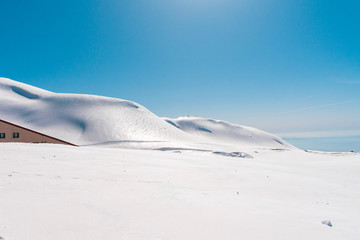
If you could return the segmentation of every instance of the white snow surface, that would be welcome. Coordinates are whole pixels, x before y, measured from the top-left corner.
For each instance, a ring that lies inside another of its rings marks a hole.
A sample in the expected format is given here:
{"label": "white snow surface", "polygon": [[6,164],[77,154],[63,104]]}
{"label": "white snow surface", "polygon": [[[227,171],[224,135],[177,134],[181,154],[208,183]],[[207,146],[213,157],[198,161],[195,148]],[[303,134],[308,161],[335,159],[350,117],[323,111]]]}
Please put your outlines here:
{"label": "white snow surface", "polygon": [[14,123],[83,146],[79,147],[51,144],[0,143],[0,239],[11,240],[74,240],[85,239],[89,240],[148,239],[193,240],[204,239],[291,240],[316,239],[336,240],[340,239],[357,240],[360,235],[358,219],[360,212],[360,153],[329,153],[301,151],[274,135],[249,127],[235,125],[227,122],[196,117],[160,118],[139,104],[125,100],[89,95],[53,93],[8,79],[0,78],[0,119]]}
{"label": "white snow surface", "polygon": [[262,147],[260,146],[268,147],[286,149],[294,149],[294,147],[278,137],[255,128],[236,125],[225,121],[188,116],[189,117],[180,117],[176,119],[166,118],[162,118],[174,126],[200,139],[205,142],[209,142],[215,144],[237,146],[255,146]]}
{"label": "white snow surface", "polygon": [[198,148],[202,149],[236,151],[248,148],[271,148],[292,149],[296,148],[276,136],[250,127],[239,126],[222,121],[192,117],[183,117],[176,119],[160,118],[139,104],[125,100],[91,95],[54,93],[5,78],[0,78],[0,119],[14,123],[31,129],[78,145],[99,145],[115,147],[140,148],[150,149],[164,147]]}
{"label": "white snow surface", "polygon": [[61,139],[80,145],[101,143],[115,141],[162,141],[174,139],[182,140],[186,137],[182,132],[168,124],[139,104],[129,101],[119,99],[89,95],[77,94],[65,94],[53,93],[5,78],[0,78],[0,118]]}
{"label": "white snow surface", "polygon": [[[104,239],[109,240],[169,239],[176,240],[220,239],[275,240],[316,240],[320,239],[333,240],[358,240],[360,235],[359,217],[360,211],[360,155],[356,153],[325,153],[294,150],[283,151],[264,149],[249,152],[254,158],[228,157],[203,151],[185,150],[163,151],[96,147],[92,146],[82,147],[48,144],[2,143],[0,149],[0,236],[6,240],[77,240],[81,239],[92,240]],[[332,227],[324,224],[324,220],[332,223]]]}

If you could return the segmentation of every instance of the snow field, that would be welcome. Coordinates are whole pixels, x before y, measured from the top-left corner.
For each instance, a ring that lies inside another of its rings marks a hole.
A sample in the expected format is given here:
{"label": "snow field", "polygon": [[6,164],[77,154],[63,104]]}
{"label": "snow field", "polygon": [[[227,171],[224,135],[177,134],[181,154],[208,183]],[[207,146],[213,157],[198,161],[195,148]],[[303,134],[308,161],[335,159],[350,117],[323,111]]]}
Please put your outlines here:
{"label": "snow field", "polygon": [[[360,176],[360,155],[355,153],[339,154],[309,153],[297,150],[287,151],[266,150],[249,152],[254,158],[240,158],[217,155],[210,152],[190,151],[164,151],[104,148],[100,147],[74,147],[46,144],[21,144],[9,143],[0,145],[0,234],[5,240],[16,239],[56,240],[101,239],[282,239],[357,239],[360,235],[360,228],[357,220],[360,212]],[[321,223],[328,220],[332,221],[332,227]]]}

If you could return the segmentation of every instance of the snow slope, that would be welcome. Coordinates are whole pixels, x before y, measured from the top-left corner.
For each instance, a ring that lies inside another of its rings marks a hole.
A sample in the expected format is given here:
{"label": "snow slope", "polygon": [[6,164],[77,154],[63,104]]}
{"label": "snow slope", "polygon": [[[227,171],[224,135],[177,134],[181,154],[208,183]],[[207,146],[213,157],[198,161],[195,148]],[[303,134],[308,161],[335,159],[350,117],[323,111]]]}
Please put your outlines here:
{"label": "snow slope", "polygon": [[163,119],[157,116],[139,104],[129,101],[113,98],[79,94],[63,94],[50,92],[5,78],[0,78],[0,119],[8,121],[64,140],[79,145],[99,144],[111,146],[146,148],[173,147],[196,148],[219,150],[224,146],[231,147],[232,151],[240,148],[253,147],[277,148],[296,149],[278,137],[253,128],[233,125],[222,121],[189,117],[174,119]]}
{"label": "snow slope", "polygon": [[168,122],[178,128],[188,133],[201,139],[205,142],[208,142],[216,144],[233,145],[231,146],[242,145],[248,145],[261,147],[262,146],[270,147],[275,148],[279,148],[294,149],[294,147],[286,142],[280,138],[276,136],[254,128],[245,126],[241,126],[229,123],[224,121],[211,119],[207,119],[198,117],[180,117],[176,119],[163,118]]}
{"label": "snow slope", "polygon": [[50,92],[4,78],[0,78],[0,118],[50,135],[77,144],[92,144],[113,141],[165,141],[175,139],[181,140],[186,139],[186,135],[181,131],[168,124],[139,104],[129,101],[119,99],[89,95],[71,94],[62,94]]}
{"label": "snow slope", "polygon": [[[81,239],[92,240],[116,240],[120,239],[135,240],[143,239],[194,240],[203,239],[210,240],[226,239],[267,240],[337,240],[341,239],[358,240],[360,235],[359,219],[360,209],[360,155],[355,153],[309,153],[302,151],[285,151],[265,150],[249,152],[254,158],[225,157],[207,152],[174,151],[168,152],[149,150],[98,148],[100,147],[75,147],[47,144],[37,144],[3,143],[0,148],[0,236],[6,240],[77,240]],[[326,225],[330,220],[332,227]]]}

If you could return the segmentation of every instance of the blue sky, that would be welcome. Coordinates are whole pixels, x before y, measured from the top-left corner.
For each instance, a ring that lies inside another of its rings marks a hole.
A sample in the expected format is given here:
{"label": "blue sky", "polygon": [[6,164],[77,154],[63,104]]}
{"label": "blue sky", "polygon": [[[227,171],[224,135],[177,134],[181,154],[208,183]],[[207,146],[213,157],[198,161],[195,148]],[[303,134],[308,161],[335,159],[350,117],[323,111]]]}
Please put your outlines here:
{"label": "blue sky", "polygon": [[172,117],[191,115],[220,119],[251,126],[292,138],[335,137],[356,139],[350,150],[360,150],[360,112],[360,6],[359,1],[305,0],[301,1],[269,0],[260,1],[240,0],[130,0],[104,0],[22,1],[0,0],[0,76],[6,77],[52,91],[103,95],[131,100],[140,103],[158,115]]}

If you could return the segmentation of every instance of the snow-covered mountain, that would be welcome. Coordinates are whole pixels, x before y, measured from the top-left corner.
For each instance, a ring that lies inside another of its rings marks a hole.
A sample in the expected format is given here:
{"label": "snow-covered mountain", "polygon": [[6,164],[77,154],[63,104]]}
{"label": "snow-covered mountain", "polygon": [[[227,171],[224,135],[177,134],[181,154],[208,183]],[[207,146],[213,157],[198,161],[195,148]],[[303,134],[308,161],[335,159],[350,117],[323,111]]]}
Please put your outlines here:
{"label": "snow-covered mountain", "polygon": [[108,144],[135,147],[162,147],[169,146],[205,148],[215,144],[225,146],[238,147],[295,148],[277,136],[249,127],[239,126],[222,121],[192,117],[183,117],[176,119],[160,118],[139,104],[127,100],[91,95],[54,93],[5,78],[0,78],[0,119],[4,120],[62,139],[79,145],[98,144]]}

